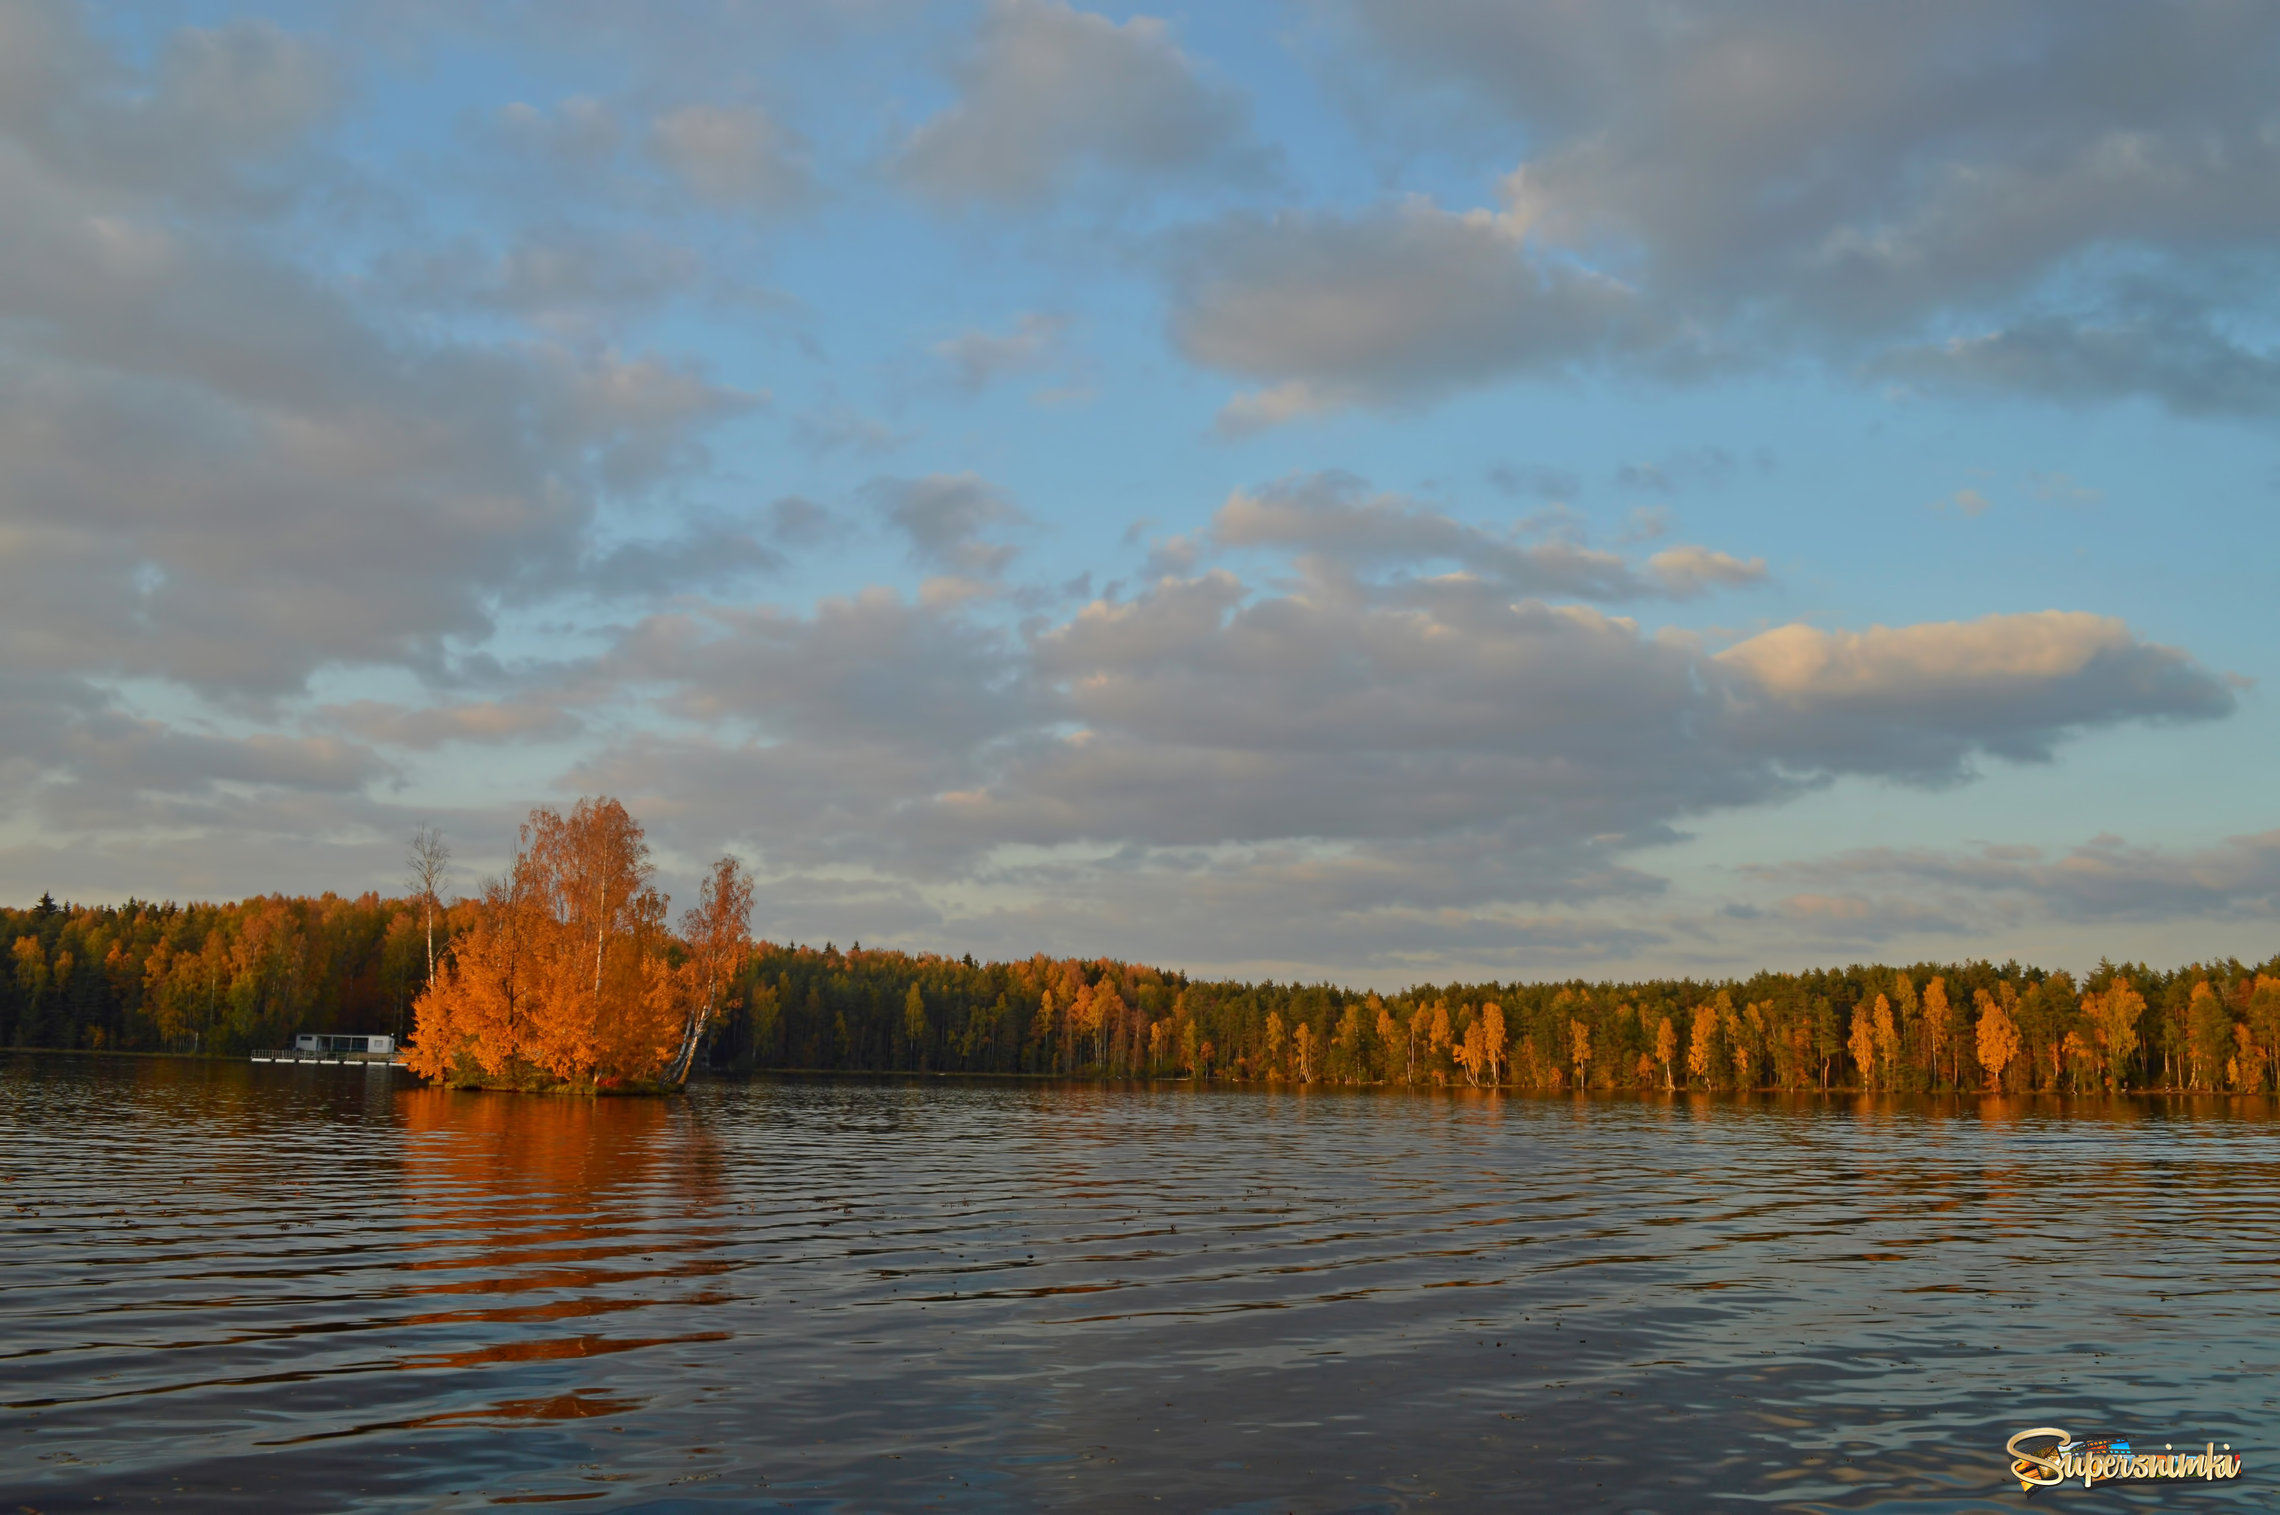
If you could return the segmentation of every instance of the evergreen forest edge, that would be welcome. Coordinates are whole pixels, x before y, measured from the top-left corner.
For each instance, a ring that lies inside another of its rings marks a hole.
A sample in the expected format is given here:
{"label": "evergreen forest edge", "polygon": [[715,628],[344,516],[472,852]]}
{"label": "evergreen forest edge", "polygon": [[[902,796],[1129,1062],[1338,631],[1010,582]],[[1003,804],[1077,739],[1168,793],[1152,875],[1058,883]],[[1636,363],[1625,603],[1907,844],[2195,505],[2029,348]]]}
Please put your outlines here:
{"label": "evergreen forest edge", "polygon": [[[1424,984],[1387,997],[1325,984],[1213,981],[1107,958],[1004,961],[761,943],[749,955],[697,1058],[699,1069],[977,1072],[1337,1083],[1488,1084],[1534,1089],[2210,1090],[2269,1091],[2280,1071],[2280,961],[2195,963],[2171,971],[2106,962],[2084,979],[2009,963],[1969,962],[1758,974],[1745,980]],[[0,1046],[241,1054],[306,1031],[406,1034],[429,967],[420,900],[324,894],[212,904],[0,907],[9,971],[0,977]],[[442,952],[470,924],[475,902],[458,900],[434,916]]]}

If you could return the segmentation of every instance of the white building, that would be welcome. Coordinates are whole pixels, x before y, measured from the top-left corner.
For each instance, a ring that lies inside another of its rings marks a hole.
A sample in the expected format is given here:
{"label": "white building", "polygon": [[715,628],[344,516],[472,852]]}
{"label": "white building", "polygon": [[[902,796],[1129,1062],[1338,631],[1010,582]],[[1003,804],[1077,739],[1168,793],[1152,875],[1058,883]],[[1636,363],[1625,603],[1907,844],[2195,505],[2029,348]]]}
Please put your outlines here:
{"label": "white building", "polygon": [[395,1050],[392,1035],[300,1033],[295,1036],[292,1050],[297,1053],[330,1054],[392,1054]]}

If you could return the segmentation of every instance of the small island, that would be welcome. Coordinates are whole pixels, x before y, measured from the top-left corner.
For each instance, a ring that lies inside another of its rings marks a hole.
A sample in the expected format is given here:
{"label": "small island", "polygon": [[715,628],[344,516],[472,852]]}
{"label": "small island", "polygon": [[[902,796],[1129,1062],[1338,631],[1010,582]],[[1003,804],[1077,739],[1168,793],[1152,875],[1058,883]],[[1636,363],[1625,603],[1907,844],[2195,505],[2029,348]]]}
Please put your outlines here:
{"label": "small island", "polygon": [[715,863],[677,937],[667,929],[667,899],[656,888],[644,830],[616,799],[583,798],[567,815],[539,806],[519,830],[508,869],[482,886],[453,942],[415,1004],[416,1029],[405,1059],[413,1071],[437,1083],[460,1087],[567,1093],[662,1093],[684,1085],[703,1032],[720,1011],[749,954],[750,882],[733,856]]}

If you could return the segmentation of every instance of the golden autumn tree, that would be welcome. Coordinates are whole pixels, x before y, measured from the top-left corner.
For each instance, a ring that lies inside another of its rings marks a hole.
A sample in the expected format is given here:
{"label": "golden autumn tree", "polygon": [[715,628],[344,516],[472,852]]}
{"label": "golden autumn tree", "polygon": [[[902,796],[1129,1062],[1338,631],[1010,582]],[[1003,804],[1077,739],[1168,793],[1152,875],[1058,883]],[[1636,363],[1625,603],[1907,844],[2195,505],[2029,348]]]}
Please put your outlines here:
{"label": "golden autumn tree", "polygon": [[[726,855],[715,862],[701,886],[698,904],[683,914],[682,935],[688,954],[682,966],[684,1013],[681,1044],[667,1077],[674,1085],[684,1084],[704,1030],[722,1013],[751,953],[750,920],[754,884],[736,859]],[[921,1007],[918,1031],[923,1034],[924,1021]],[[914,983],[910,992],[914,997],[920,992]]]}
{"label": "golden autumn tree", "polygon": [[1719,1024],[1719,1007],[1715,1002],[1696,1006],[1692,1019],[1687,1061],[1690,1077],[1708,1083],[1716,1066],[1716,1041]]}
{"label": "golden autumn tree", "polygon": [[1901,1054],[1901,1037],[1893,1006],[1887,996],[1879,994],[1874,1002],[1872,1019],[1878,1069],[1887,1088],[1897,1087],[1896,1076],[1900,1072]]}
{"label": "golden autumn tree", "polygon": [[1981,989],[1974,992],[1979,1015],[1976,1030],[1976,1047],[1978,1059],[1988,1077],[1992,1090],[2001,1091],[2006,1070],[2018,1056],[2021,1048],[2021,1039],[2016,1023],[1996,997]]}
{"label": "golden autumn tree", "polygon": [[[1465,1074],[1468,1084],[1479,1085],[1481,1078],[1476,1062],[1479,1045],[1477,1022],[1456,1031],[1449,1043],[1450,1058],[1457,1068]],[[1460,1006],[1457,1019],[1461,1025],[1470,1013],[1470,1006]]]}
{"label": "golden autumn tree", "polygon": [[1301,1019],[1292,1031],[1292,1051],[1293,1077],[1302,1084],[1314,1081],[1318,1039],[1312,1026]]}
{"label": "golden autumn tree", "polygon": [[1492,1002],[1485,1005],[1468,1021],[1462,1034],[1451,1041],[1451,1056],[1472,1085],[1493,1085],[1500,1082],[1506,1038],[1506,1027],[1501,1007]]}
{"label": "golden autumn tree", "polygon": [[524,1030],[539,992],[538,980],[550,952],[548,923],[533,897],[535,872],[529,854],[530,825],[520,828],[513,857],[505,873],[484,882],[470,905],[468,925],[438,966],[414,1005],[414,1033],[405,1055],[413,1070],[429,1080],[466,1086],[537,1081],[523,1052]]}
{"label": "golden autumn tree", "polygon": [[1081,984],[1070,1007],[1067,1028],[1079,1049],[1089,1042],[1092,1062],[1096,1067],[1105,1062],[1105,1041],[1111,1000],[1115,995],[1115,989],[1105,982],[1095,984]]}
{"label": "golden autumn tree", "polygon": [[2092,1026],[2104,1066],[2103,1071],[2107,1087],[2117,1089],[2126,1086],[2130,1065],[2140,1045],[2139,1025],[2147,1003],[2131,984],[2117,980],[2103,993],[2084,993],[2079,1005]]}
{"label": "golden autumn tree", "polygon": [[540,806],[518,833],[516,852],[505,874],[483,886],[469,926],[415,1005],[416,1032],[407,1056],[414,1070],[435,1081],[498,1087],[586,1089],[650,1084],[669,1071],[685,1039],[691,978],[673,967],[664,896],[654,888],[645,833],[616,800],[583,798],[568,816]]}
{"label": "golden autumn tree", "polygon": [[[1933,1085],[1938,1085],[1944,1058],[1948,1057],[1953,1035],[1953,1017],[1945,977],[1934,976],[1923,991],[1922,1012],[1928,1038],[1929,1068]],[[1951,1066],[1947,1081],[1953,1085],[1955,1075]]]}
{"label": "golden autumn tree", "polygon": [[2264,1082],[2264,1050],[2257,1044],[2249,1025],[2236,1022],[2234,1026],[2235,1055],[2228,1062],[2228,1082],[2235,1091],[2246,1092],[2261,1090]]}
{"label": "golden autumn tree", "polygon": [[1727,1003],[1722,1021],[1727,1037],[1737,1088],[1751,1088],[1757,1085],[1760,1048],[1764,1038],[1764,1008],[1752,1001],[1739,1013]]}
{"label": "golden autumn tree", "polygon": [[1873,1088],[1874,1083],[1877,1042],[1872,1014],[1867,1006],[1856,1004],[1853,1009],[1847,1047],[1859,1072],[1863,1090]]}
{"label": "golden autumn tree", "polygon": [[483,884],[473,904],[472,922],[440,964],[414,1005],[414,1034],[405,1056],[413,1071],[433,1081],[464,1084],[511,1081],[520,1063],[521,1031],[534,997],[541,955],[540,916],[528,899],[531,881],[526,826],[518,837],[517,852],[506,873]]}
{"label": "golden autumn tree", "polygon": [[665,897],[652,886],[653,871],[643,830],[617,801],[583,798],[567,817],[545,809],[534,813],[533,847],[550,909],[573,948],[553,992],[540,1004],[532,1046],[536,1062],[559,1078],[574,1083],[622,1082],[653,1077],[676,1051],[681,1023],[680,988],[669,962]]}

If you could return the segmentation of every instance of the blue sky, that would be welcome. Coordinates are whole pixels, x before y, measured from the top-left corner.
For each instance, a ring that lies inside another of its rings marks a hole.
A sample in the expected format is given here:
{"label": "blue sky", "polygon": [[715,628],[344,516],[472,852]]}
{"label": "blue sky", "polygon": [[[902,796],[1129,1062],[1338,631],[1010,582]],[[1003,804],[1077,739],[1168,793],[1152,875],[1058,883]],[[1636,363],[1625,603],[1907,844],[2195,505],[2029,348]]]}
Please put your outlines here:
{"label": "blue sky", "polygon": [[647,823],[669,886],[728,849],[759,874],[761,933],[983,954],[1108,953],[1215,971],[1393,984],[1474,974],[1728,973],[1870,958],[2180,959],[2273,951],[2280,831],[2267,780],[2277,639],[2260,590],[2280,497],[2280,348],[2270,291],[2280,231],[2280,14],[2235,4],[1657,5],[1320,0],[1169,11],[1004,3],[104,5],[0,0],[0,820],[5,892],[90,899],[397,887],[410,828],[440,824],[471,887],[531,805],[616,793]]}

